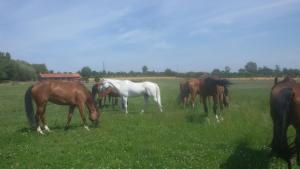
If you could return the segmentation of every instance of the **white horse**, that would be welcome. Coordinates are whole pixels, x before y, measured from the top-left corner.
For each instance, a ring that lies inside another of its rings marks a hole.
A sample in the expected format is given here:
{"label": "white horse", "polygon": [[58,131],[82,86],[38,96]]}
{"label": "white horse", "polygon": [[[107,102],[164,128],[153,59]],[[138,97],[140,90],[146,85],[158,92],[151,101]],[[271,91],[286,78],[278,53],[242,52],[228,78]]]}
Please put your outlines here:
{"label": "white horse", "polygon": [[160,112],[162,112],[162,107],[161,102],[160,91],[159,87],[156,83],[150,82],[138,82],[138,83],[127,80],[104,79],[102,82],[103,85],[101,85],[99,90],[104,92],[107,88],[112,87],[113,91],[118,92],[121,98],[121,105],[123,105],[125,109],[125,113],[127,114],[128,112],[127,107],[127,103],[128,97],[135,96],[144,96],[144,106],[141,112],[143,112],[147,105],[149,97],[153,96],[153,99],[158,105]]}

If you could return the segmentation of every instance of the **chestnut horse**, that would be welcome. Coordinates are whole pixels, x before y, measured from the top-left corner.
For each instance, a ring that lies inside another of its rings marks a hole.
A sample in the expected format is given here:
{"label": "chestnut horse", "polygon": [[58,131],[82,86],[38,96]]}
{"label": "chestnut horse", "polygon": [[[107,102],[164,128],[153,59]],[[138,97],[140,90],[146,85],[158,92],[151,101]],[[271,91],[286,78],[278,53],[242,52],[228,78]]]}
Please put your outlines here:
{"label": "chestnut horse", "polygon": [[[288,168],[292,168],[291,165],[291,158],[295,152],[297,156],[297,162],[300,166],[300,84],[293,79],[287,77],[283,80],[279,82],[275,77],[275,83],[272,89],[270,97],[270,113],[272,118],[273,126],[273,135],[271,147],[272,147],[272,152],[276,153],[280,157],[287,161],[288,165]],[[290,125],[294,127],[296,131],[295,146],[288,145],[287,134],[287,130]]]}
{"label": "chestnut horse", "polygon": [[191,97],[192,108],[194,109],[195,107],[195,103],[197,95],[200,94],[200,88],[201,88],[203,84],[201,79],[192,79],[188,80],[188,86]]}
{"label": "chestnut horse", "polygon": [[220,113],[217,113],[217,108],[219,103],[220,111],[224,110],[223,109],[223,105],[227,106],[229,104],[228,89],[228,85],[232,84],[226,79],[222,79],[211,77],[206,77],[202,79],[200,84],[201,84],[199,88],[200,90],[200,94],[202,98],[203,102],[204,109],[206,113],[208,113],[207,102],[207,97],[208,99],[210,95],[211,96],[213,97],[213,109],[217,122],[224,119],[220,116]]}
{"label": "chestnut horse", "polygon": [[[50,130],[46,123],[45,117],[44,117],[46,106],[48,101],[60,105],[69,105],[69,112],[67,122],[65,129],[69,127],[70,122],[75,108],[78,107],[84,127],[89,130],[86,124],[86,120],[84,114],[84,106],[86,105],[89,111],[90,115],[89,119],[95,124],[97,125],[99,116],[93,101],[92,96],[88,89],[84,85],[79,82],[71,81],[64,81],[44,80],[46,81],[41,81],[28,88],[25,94],[25,108],[27,115],[29,121],[32,128],[37,128],[37,133],[44,134],[42,128],[50,132]],[[34,100],[36,107],[36,113],[34,116],[33,104],[32,100]]]}
{"label": "chestnut horse", "polygon": [[97,104],[97,94],[98,96],[98,103],[99,107],[104,107],[106,102],[107,96],[108,98],[108,102],[111,103],[112,103],[113,109],[118,103],[118,99],[120,96],[119,94],[113,91],[112,87],[110,87],[106,90],[104,91],[100,91],[101,85],[104,85],[101,83],[96,83],[92,88],[92,93],[93,99],[95,103],[96,106]]}
{"label": "chestnut horse", "polygon": [[197,95],[200,94],[200,88],[202,85],[202,80],[200,79],[192,79],[185,81],[181,81],[179,85],[180,92],[179,97],[180,95],[180,100],[183,104],[184,106],[184,108],[189,100],[189,96],[191,96],[190,100],[193,110],[195,107],[195,103]]}

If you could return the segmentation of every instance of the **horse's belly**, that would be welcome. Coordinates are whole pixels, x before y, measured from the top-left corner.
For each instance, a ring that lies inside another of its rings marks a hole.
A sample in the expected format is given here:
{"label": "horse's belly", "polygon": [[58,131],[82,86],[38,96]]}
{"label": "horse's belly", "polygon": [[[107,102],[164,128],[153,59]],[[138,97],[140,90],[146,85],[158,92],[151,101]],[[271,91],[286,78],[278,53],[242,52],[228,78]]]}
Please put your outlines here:
{"label": "horse's belly", "polygon": [[60,105],[74,105],[75,103],[74,102],[64,98],[60,98],[53,96],[52,95],[49,99],[50,102]]}

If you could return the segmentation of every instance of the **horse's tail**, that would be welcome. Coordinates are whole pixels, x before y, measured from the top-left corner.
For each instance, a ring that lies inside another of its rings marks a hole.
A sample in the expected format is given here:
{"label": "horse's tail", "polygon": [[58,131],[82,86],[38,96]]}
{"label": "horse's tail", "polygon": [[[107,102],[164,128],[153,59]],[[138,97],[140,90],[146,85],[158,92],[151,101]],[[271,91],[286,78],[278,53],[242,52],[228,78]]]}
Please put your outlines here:
{"label": "horse's tail", "polygon": [[279,155],[282,158],[288,161],[291,157],[292,153],[292,149],[289,147],[287,137],[287,125],[288,127],[287,121],[288,115],[292,101],[293,97],[293,92],[291,88],[285,88],[280,91],[278,96],[275,98],[271,99],[270,105],[271,107],[271,113],[273,121],[273,136],[272,143],[271,148],[272,146],[272,151]]}
{"label": "horse's tail", "polygon": [[37,125],[34,113],[32,98],[32,90],[33,86],[30,86],[27,90],[25,94],[24,101],[25,99],[25,109],[27,117],[28,120],[31,128],[35,128]]}
{"label": "horse's tail", "polygon": [[92,95],[93,101],[96,107],[97,104],[96,97],[98,90],[98,84],[94,84],[92,87]]}
{"label": "horse's tail", "polygon": [[277,75],[274,79],[274,84],[275,86],[278,82],[278,78]]}
{"label": "horse's tail", "polygon": [[161,102],[160,89],[158,85],[156,84],[155,83],[156,91],[156,96],[157,102],[159,105],[160,110],[162,113],[162,106]]}
{"label": "horse's tail", "polygon": [[225,106],[226,107],[230,106],[229,105],[229,99],[228,101],[229,97],[228,99],[229,95],[228,87],[226,86],[224,86],[224,93],[223,97],[224,95],[223,99],[223,103]]}

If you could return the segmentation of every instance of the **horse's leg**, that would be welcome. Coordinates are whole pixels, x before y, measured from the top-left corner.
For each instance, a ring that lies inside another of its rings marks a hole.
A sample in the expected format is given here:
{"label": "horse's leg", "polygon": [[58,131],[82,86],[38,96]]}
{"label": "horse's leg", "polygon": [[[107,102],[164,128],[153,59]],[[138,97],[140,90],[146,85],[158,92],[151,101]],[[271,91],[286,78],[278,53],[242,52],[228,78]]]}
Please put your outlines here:
{"label": "horse's leg", "polygon": [[125,113],[127,116],[128,112],[128,107],[127,109],[128,105],[127,102],[128,98],[124,96],[122,98],[124,107],[125,109]]}
{"label": "horse's leg", "polygon": [[38,124],[37,132],[41,134],[44,134],[41,127],[42,123],[41,118],[42,120],[42,115],[44,111],[44,105],[40,104],[38,105],[37,106],[36,115],[37,123],[38,121],[37,125]]}
{"label": "horse's leg", "polygon": [[191,95],[192,108],[194,109],[195,107],[195,101],[196,95],[194,91],[193,91]]}
{"label": "horse's leg", "polygon": [[113,109],[115,109],[115,107],[118,103],[118,98],[116,97],[114,97],[114,100]]}
{"label": "horse's leg", "polygon": [[71,106],[73,105],[69,106],[69,110],[67,119],[67,123],[65,127],[65,131],[66,130],[69,128],[70,124],[73,114],[74,110],[76,106]]}
{"label": "horse's leg", "polygon": [[207,98],[208,97],[202,96],[203,104],[205,113],[206,113],[207,116],[208,114],[207,101],[206,97]]}
{"label": "horse's leg", "polygon": [[219,96],[219,100],[218,104],[219,102],[220,111],[220,120],[223,120],[223,117],[221,116],[222,114],[221,113],[223,113],[223,98],[224,100],[223,94],[220,94]]}
{"label": "horse's leg", "polygon": [[89,132],[89,129],[86,123],[86,119],[84,113],[84,104],[82,103],[78,105],[78,107],[82,121],[82,122],[84,126],[84,128],[86,128]]}
{"label": "horse's leg", "polygon": [[41,113],[41,120],[44,126],[44,129],[49,132],[51,132],[50,128],[47,126],[45,116],[46,104],[45,104]]}
{"label": "horse's leg", "polygon": [[148,104],[148,100],[149,96],[146,94],[144,94],[144,105],[142,111],[141,109],[141,113],[144,113],[144,111],[146,108]]}
{"label": "horse's leg", "polygon": [[218,97],[219,96],[215,95],[213,97],[213,109],[215,116],[217,120],[217,122],[220,122],[219,117],[217,113],[218,98]]}

